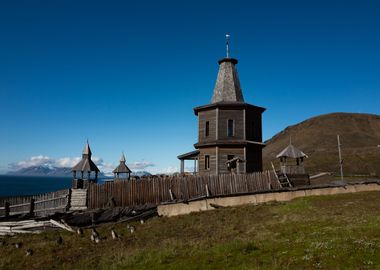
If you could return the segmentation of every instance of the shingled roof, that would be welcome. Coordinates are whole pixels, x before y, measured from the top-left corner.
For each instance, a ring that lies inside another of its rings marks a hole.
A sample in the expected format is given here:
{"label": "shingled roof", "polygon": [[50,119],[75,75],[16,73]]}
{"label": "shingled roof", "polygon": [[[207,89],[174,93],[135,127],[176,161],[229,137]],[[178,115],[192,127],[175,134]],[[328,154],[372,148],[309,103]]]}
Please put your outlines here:
{"label": "shingled roof", "polygon": [[231,58],[224,58],[219,61],[219,69],[216,82],[214,89],[213,96],[211,101],[212,103],[223,102],[244,102],[244,100],[237,71],[235,66],[238,62],[238,60]]}
{"label": "shingled roof", "polygon": [[126,164],[126,159],[124,154],[123,152],[120,159],[120,163],[113,171],[113,173],[131,173],[131,171]]}
{"label": "shingled roof", "polygon": [[293,144],[290,144],[275,157],[280,158],[295,158],[293,159],[300,158],[307,158],[308,156],[300,150],[292,145]]}
{"label": "shingled roof", "polygon": [[97,172],[101,171],[98,168],[91,159],[92,153],[89,144],[87,143],[84,148],[82,154],[82,160],[77,164],[73,167],[72,171],[77,171],[90,172],[92,171]]}

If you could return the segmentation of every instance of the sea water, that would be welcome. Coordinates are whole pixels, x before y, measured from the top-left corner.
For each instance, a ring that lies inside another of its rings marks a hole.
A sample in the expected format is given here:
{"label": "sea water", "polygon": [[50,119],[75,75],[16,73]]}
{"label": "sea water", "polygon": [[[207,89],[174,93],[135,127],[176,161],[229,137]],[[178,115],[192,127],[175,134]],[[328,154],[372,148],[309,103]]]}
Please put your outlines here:
{"label": "sea water", "polygon": [[[49,192],[57,191],[57,190],[70,188],[72,184],[72,177],[36,176],[14,176],[0,175],[0,197],[8,196],[31,195],[39,194]],[[97,183],[101,183],[104,180],[100,179]]]}

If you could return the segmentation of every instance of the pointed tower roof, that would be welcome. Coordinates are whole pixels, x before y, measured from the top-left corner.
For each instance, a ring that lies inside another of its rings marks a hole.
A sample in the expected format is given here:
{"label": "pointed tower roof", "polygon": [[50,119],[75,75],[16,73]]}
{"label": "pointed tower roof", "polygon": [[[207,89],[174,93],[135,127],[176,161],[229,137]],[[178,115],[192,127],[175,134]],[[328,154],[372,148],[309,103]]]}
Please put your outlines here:
{"label": "pointed tower roof", "polygon": [[83,150],[82,154],[85,155],[91,155],[92,154],[88,141],[87,142]]}
{"label": "pointed tower roof", "polygon": [[113,173],[131,173],[131,171],[126,164],[126,159],[124,154],[123,152],[120,159],[120,163],[113,171]]}
{"label": "pointed tower roof", "polygon": [[126,161],[126,159],[124,154],[122,151],[122,154],[120,158],[120,162],[121,162],[125,163]]}
{"label": "pointed tower roof", "polygon": [[73,168],[72,171],[78,171],[89,172],[93,171],[98,172],[100,171],[93,161],[92,162],[91,157],[92,153],[88,142],[88,140],[82,152],[82,160],[77,163]]}
{"label": "pointed tower roof", "polygon": [[216,82],[214,89],[213,96],[211,101],[212,103],[223,102],[244,102],[244,100],[236,67],[237,62],[239,61],[233,58],[226,57],[218,61],[219,63],[219,69]]}

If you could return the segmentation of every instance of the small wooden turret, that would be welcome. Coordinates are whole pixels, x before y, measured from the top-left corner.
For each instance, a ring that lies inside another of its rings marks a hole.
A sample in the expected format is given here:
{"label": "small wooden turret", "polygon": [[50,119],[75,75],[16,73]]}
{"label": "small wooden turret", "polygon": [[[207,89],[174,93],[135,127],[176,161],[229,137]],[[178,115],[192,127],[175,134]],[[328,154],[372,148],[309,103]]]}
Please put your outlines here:
{"label": "small wooden turret", "polygon": [[[92,182],[96,183],[98,178],[99,169],[91,159],[92,153],[88,142],[87,142],[83,150],[82,155],[82,159],[79,163],[74,166],[72,170],[73,174],[73,188],[86,188],[90,182]],[[78,173],[80,173],[79,177]]]}
{"label": "small wooden turret", "polygon": [[[131,171],[126,164],[126,159],[124,154],[123,152],[120,159],[120,163],[113,171],[115,180],[119,180],[124,179],[124,180],[128,179],[129,181],[130,177]],[[125,177],[120,178],[120,174],[122,176],[124,175]]]}
{"label": "small wooden turret", "polygon": [[309,175],[306,173],[303,162],[308,156],[303,152],[294,146],[292,144],[290,140],[290,144],[276,156],[280,162],[280,171],[276,171],[281,184],[281,179],[292,186],[296,186],[309,185],[310,183]]}

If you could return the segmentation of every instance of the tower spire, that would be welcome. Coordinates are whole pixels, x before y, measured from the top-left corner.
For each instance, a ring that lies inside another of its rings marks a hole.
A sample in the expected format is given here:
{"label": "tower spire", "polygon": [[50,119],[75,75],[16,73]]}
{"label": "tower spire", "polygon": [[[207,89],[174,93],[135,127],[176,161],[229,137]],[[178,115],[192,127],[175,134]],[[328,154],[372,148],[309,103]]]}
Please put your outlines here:
{"label": "tower spire", "polygon": [[226,36],[226,58],[229,58],[229,39],[230,35],[228,33],[224,36]]}
{"label": "tower spire", "polygon": [[219,69],[213,95],[211,102],[213,103],[222,102],[244,102],[244,100],[237,71],[235,65],[239,62],[235,58],[230,58],[229,45],[229,39],[230,35],[228,33],[225,35],[226,39],[226,57],[218,61],[219,65]]}
{"label": "tower spire", "polygon": [[121,163],[125,163],[126,161],[125,155],[123,150],[121,157],[120,156],[120,161]]}
{"label": "tower spire", "polygon": [[83,156],[89,156],[91,159],[91,155],[92,153],[90,148],[88,139],[87,138],[85,146],[82,153]]}

